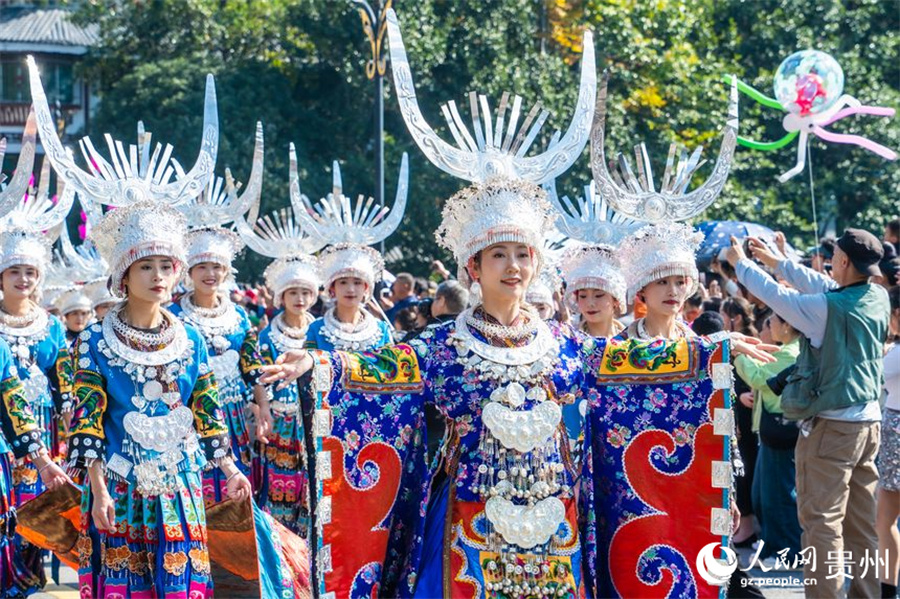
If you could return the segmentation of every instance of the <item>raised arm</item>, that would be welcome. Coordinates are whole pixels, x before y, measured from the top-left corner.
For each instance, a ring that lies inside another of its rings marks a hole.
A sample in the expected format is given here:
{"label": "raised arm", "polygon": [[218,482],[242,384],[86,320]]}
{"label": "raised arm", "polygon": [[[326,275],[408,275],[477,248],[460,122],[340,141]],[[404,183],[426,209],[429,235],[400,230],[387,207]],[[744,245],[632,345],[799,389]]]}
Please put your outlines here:
{"label": "raised arm", "polygon": [[761,300],[783,319],[806,336],[814,347],[819,347],[824,337],[827,314],[827,301],[822,293],[803,294],[779,284],[750,260],[745,258],[738,262],[735,269],[738,279],[750,292]]}

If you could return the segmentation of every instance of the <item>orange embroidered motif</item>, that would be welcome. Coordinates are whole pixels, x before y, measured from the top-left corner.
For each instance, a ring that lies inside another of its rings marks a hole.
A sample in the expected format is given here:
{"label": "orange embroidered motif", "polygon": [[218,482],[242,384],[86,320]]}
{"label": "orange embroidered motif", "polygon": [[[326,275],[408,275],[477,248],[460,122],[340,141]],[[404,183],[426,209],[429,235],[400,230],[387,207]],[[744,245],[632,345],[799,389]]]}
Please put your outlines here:
{"label": "orange embroidered motif", "polygon": [[128,569],[133,573],[139,576],[144,576],[150,568],[149,559],[152,555],[150,552],[139,551],[133,551],[129,558]]}
{"label": "orange embroidered motif", "polygon": [[210,565],[208,553],[205,549],[199,549],[195,548],[190,550],[189,554],[193,570],[202,574],[208,574],[210,571]]}
{"label": "orange embroidered motif", "polygon": [[79,557],[79,567],[89,567],[93,550],[93,546],[90,537],[86,535],[80,535],[76,545],[76,550]]}
{"label": "orange embroidered motif", "polygon": [[131,550],[126,544],[118,547],[107,547],[104,558],[105,564],[107,568],[117,571],[122,569],[129,563],[131,555]]}
{"label": "orange embroidered motif", "polygon": [[175,576],[180,576],[185,572],[188,561],[187,555],[183,552],[166,552],[164,556],[164,569],[169,573]]}

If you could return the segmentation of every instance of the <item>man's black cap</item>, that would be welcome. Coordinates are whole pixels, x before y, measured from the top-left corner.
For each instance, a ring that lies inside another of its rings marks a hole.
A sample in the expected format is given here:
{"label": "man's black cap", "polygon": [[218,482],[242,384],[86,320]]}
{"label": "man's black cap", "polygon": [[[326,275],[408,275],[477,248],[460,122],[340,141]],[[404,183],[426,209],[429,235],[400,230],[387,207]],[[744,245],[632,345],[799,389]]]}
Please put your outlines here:
{"label": "man's black cap", "polygon": [[869,232],[860,229],[848,228],[837,241],[837,245],[846,254],[853,265],[860,273],[872,276],[880,276],[881,272],[878,265],[883,257],[882,242]]}

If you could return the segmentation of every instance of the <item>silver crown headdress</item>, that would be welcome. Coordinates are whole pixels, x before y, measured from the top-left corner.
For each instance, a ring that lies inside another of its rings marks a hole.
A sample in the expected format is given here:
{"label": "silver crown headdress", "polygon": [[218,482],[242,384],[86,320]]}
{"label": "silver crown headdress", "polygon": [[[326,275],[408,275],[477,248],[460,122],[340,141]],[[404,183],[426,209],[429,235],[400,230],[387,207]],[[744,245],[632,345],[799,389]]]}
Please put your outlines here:
{"label": "silver crown headdress", "polygon": [[637,173],[636,177],[626,156],[620,153],[616,162],[611,161],[607,164],[604,145],[607,102],[607,87],[609,75],[607,70],[603,75],[591,137],[591,165],[600,196],[621,215],[641,221],[656,223],[682,221],[697,215],[709,206],[723,189],[729,173],[736,144],[738,124],[738,102],[736,78],[732,80],[727,119],[719,154],[709,179],[693,191],[687,192],[692,177],[702,164],[700,157],[703,147],[698,147],[690,156],[683,148],[675,165],[676,144],[670,145],[660,189],[656,190],[648,154],[643,143],[635,147]]}
{"label": "silver crown headdress", "polygon": [[79,310],[92,311],[93,309],[91,298],[86,295],[82,285],[74,285],[63,291],[54,301],[54,305],[62,316],[74,311]]}
{"label": "silver crown headdress", "polygon": [[430,161],[443,171],[474,184],[448,200],[444,208],[442,225],[438,232],[438,242],[455,253],[460,281],[469,282],[465,267],[470,257],[491,244],[507,241],[523,242],[534,248],[539,266],[541,240],[550,226],[549,206],[539,185],[554,178],[569,168],[580,155],[589,137],[596,91],[595,59],[591,32],[585,32],[578,98],[573,117],[566,132],[559,141],[542,153],[526,156],[549,115],[538,103],[529,111],[520,129],[519,122],[523,98],[503,93],[496,114],[492,116],[486,96],[469,92],[474,136],[465,125],[454,101],[444,104],[442,111],[456,146],[442,140],[426,121],[418,105],[413,79],[396,14],[390,9],[386,15],[394,82],[402,115],[414,140]]}
{"label": "silver crown headdress", "polygon": [[178,271],[182,271],[186,261],[186,253],[184,243],[186,232],[186,223],[184,217],[175,209],[169,206],[150,201],[135,203],[125,207],[116,209],[106,214],[103,219],[92,231],[90,236],[103,258],[111,267],[111,279],[110,290],[115,297],[125,298],[125,291],[122,282],[125,273],[130,266],[139,260],[152,256],[166,256],[172,258]]}
{"label": "silver crown headdress", "polygon": [[60,141],[34,59],[29,55],[28,62],[32,95],[37,116],[37,125],[46,154],[62,179],[81,195],[86,195],[103,204],[119,207],[150,199],[169,205],[179,204],[199,194],[207,184],[215,168],[218,143],[218,120],[215,87],[212,75],[207,75],[201,148],[196,162],[189,172],[185,172],[177,161],[171,158],[172,146],[167,144],[164,149],[157,143],[151,156],[151,134],[144,131],[142,123],[138,123],[138,144],[129,146],[127,151],[121,142],[106,136],[111,161],[105,160],[95,149],[90,139],[86,137],[80,141],[81,150],[92,171],[86,171],[79,167]]}
{"label": "silver crown headdress", "polygon": [[[0,217],[5,215],[16,206],[17,206],[28,190],[34,164],[37,129],[35,114],[32,106],[29,112],[22,137],[21,148],[13,176],[7,184],[5,175],[0,172],[0,185],[5,184],[0,190]],[[7,141],[5,137],[0,140],[0,167],[2,167],[3,159],[6,153]]]}
{"label": "silver crown headdress", "polygon": [[689,277],[692,282],[692,293],[698,283],[698,271],[696,265],[696,253],[704,238],[703,234],[694,230],[691,226],[683,223],[671,222],[651,225],[643,228],[624,240],[619,249],[618,255],[622,264],[626,265],[627,295],[629,302],[646,285],[656,280],[675,275]]}
{"label": "silver crown headdress", "polygon": [[541,303],[553,306],[554,302],[553,294],[561,289],[561,281],[555,265],[545,263],[541,271],[534,278],[526,291],[525,300],[532,305]]}
{"label": "silver crown headdress", "polygon": [[84,293],[88,296],[91,301],[91,307],[95,310],[101,305],[115,303],[120,300],[109,292],[109,278],[105,276],[93,280],[87,281],[84,286]]}
{"label": "silver crown headdress", "polygon": [[[73,245],[67,229],[64,224],[60,229],[59,242],[59,249],[54,252],[54,264],[66,272],[69,281],[85,282],[100,278],[106,279],[109,265],[102,257],[94,244],[87,240],[78,246]],[[97,216],[99,208],[82,195],[79,199],[86,216],[86,230],[101,219]]]}
{"label": "silver crown headdress", "polygon": [[608,245],[598,244],[572,247],[568,249],[560,261],[559,266],[566,285],[566,295],[571,309],[576,310],[575,298],[578,291],[586,289],[599,289],[611,295],[618,303],[619,316],[627,312],[626,291],[626,283],[621,264],[613,247]]}
{"label": "silver crown headdress", "polygon": [[279,257],[270,264],[263,273],[266,284],[273,296],[276,309],[282,306],[282,296],[285,290],[296,287],[307,289],[317,294],[321,283],[317,260],[310,255],[297,253]]}
{"label": "silver crown headdress", "polygon": [[30,187],[27,193],[15,203],[0,221],[0,272],[14,265],[31,265],[39,271],[41,283],[49,268],[51,259],[51,246],[64,227],[64,221],[74,202],[74,192],[60,180],[58,184],[58,195],[55,200],[49,193],[50,175],[49,163],[45,161],[40,174],[37,188]]}

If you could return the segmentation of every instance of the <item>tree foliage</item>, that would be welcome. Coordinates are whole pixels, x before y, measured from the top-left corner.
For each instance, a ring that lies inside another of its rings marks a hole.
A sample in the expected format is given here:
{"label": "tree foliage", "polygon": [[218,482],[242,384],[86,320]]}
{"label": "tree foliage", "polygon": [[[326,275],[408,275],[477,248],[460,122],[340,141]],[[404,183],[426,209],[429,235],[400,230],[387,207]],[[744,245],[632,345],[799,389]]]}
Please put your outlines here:
{"label": "tree foliage", "polygon": [[[497,101],[504,90],[520,94],[528,105],[539,100],[553,112],[536,147],[544,147],[554,129],[566,128],[575,101],[582,31],[593,29],[600,68],[611,69],[608,153],[646,140],[658,173],[669,142],[707,146],[706,157],[712,159],[717,152],[728,99],[722,74],[733,73],[767,93],[780,60],[799,48],[815,47],[834,54],[845,70],[847,92],[870,104],[900,106],[900,37],[897,4],[878,0],[810,3],[800,0],[492,0],[449,2],[442,0],[395,1],[422,109],[429,122],[449,140],[439,106],[450,99],[466,107],[465,94],[474,89]],[[102,101],[90,133],[110,132],[118,139],[132,139],[139,118],[161,140],[172,143],[182,164],[191,164],[199,142],[204,73],[216,74],[221,130],[219,173],[228,165],[240,181],[249,175],[255,120],[264,122],[266,157],[263,211],[288,205],[288,143],[297,143],[303,192],[315,200],[330,191],[331,160],[340,160],[347,195],[374,193],[373,83],[364,76],[369,49],[353,4],[334,0],[143,0],[96,0],[82,4],[76,18],[100,24],[101,41],[84,65],[86,75],[99,86]],[[811,142],[820,224],[833,217],[838,228],[855,224],[877,229],[895,210],[900,177],[897,167],[856,147]],[[402,151],[410,154],[410,196],[404,224],[387,242],[387,248],[399,246],[405,258],[391,268],[422,270],[431,258],[447,256],[433,244],[443,200],[464,184],[437,170],[418,151],[405,129],[388,77],[385,82],[385,174],[388,203],[392,201]],[[794,240],[808,244],[812,238],[810,199],[806,175],[780,185],[774,177],[794,164],[792,145],[772,154],[740,149],[726,191],[705,216],[759,221],[786,230]],[[742,99],[741,132],[760,140],[781,138],[781,115]],[[862,116],[837,125],[900,148],[900,130],[895,123]],[[574,192],[591,177],[586,154],[560,182],[561,191]],[[250,273],[261,273],[259,257],[247,256],[242,265]]]}

